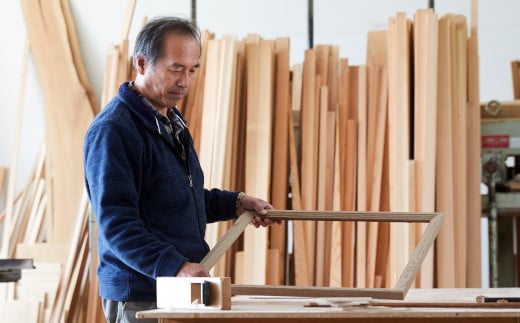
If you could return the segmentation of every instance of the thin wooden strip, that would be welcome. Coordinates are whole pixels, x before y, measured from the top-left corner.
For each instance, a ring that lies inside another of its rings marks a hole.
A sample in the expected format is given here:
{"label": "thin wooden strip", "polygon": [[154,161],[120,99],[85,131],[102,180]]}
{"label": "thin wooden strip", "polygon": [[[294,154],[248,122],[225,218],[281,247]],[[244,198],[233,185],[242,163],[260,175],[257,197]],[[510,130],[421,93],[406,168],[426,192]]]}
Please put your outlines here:
{"label": "thin wooden strip", "polygon": [[268,210],[266,215],[259,216],[275,220],[304,220],[308,221],[312,220],[323,221],[361,221],[368,222],[372,221],[379,222],[387,222],[426,223],[432,220],[436,215],[436,213],[428,212],[383,212],[361,211],[333,211],[283,210]]}
{"label": "thin wooden strip", "polygon": [[[290,81],[289,58],[290,38],[280,38],[275,40],[275,76],[276,88],[275,93],[273,131],[273,138],[276,138],[276,144],[273,145],[273,149],[271,189],[271,204],[277,209],[287,209],[287,205],[289,170],[289,128],[290,108]],[[268,284],[283,284],[283,275],[285,269],[286,231],[286,226],[284,222],[281,226],[272,226],[270,229],[270,247],[279,250],[278,271],[274,276],[277,280]]]}
{"label": "thin wooden strip", "polygon": [[[438,36],[438,19],[431,9],[416,10],[414,25],[414,143],[414,158],[416,165],[415,180],[416,196],[415,194],[416,211],[431,212],[435,211],[435,172],[436,138],[437,98],[437,84]],[[424,262],[418,280],[419,286],[425,288],[432,288],[434,278],[433,268],[434,264],[433,254],[434,250],[431,250]],[[419,241],[425,226],[419,223],[416,227],[416,237],[415,241]]]}
{"label": "thin wooden strip", "polygon": [[404,298],[404,295],[401,291],[393,289],[378,289],[356,288],[343,288],[321,287],[280,286],[265,286],[243,285],[231,284],[231,291],[232,295],[258,295],[281,296],[315,297],[372,297],[382,299],[392,299],[399,300]]}
{"label": "thin wooden strip", "polygon": [[[357,125],[356,121],[352,119],[347,119],[345,125],[346,140],[345,147],[345,160],[344,158],[343,163],[345,178],[343,195],[344,203],[342,209],[345,210],[355,210],[356,190],[357,152]],[[343,255],[343,271],[342,275],[343,279],[343,286],[352,287],[354,286],[355,246],[355,223],[343,223],[343,243],[342,247]]]}
{"label": "thin wooden strip", "polygon": [[215,245],[210,251],[202,260],[200,263],[208,272],[226,251],[242,233],[244,231],[248,224],[250,224],[254,216],[254,214],[248,211],[246,211],[239,217],[225,234]]}
{"label": "thin wooden strip", "polygon": [[[317,168],[318,140],[319,140],[317,123],[319,119],[318,109],[316,105],[316,91],[318,87],[318,83],[316,79],[316,52],[311,49],[305,51],[305,58],[303,68],[303,77],[302,96],[301,119],[301,185],[302,209],[307,210],[316,209],[317,177]],[[314,244],[315,238],[314,223],[304,223],[305,231],[305,248],[309,267],[309,271],[313,284],[314,278],[315,251]]]}
{"label": "thin wooden strip", "polygon": [[[270,195],[271,164],[272,148],[272,108],[274,67],[273,46],[272,42],[266,41],[261,41],[257,44],[248,44],[246,48],[247,80],[247,120],[246,149],[246,177],[245,189],[248,193],[267,200]],[[244,282],[249,283],[255,283],[266,284],[266,273],[269,266],[267,262],[268,232],[267,228],[252,228],[246,228],[244,236],[244,262],[250,267],[245,272],[246,276]]]}
{"label": "thin wooden strip", "polygon": [[454,189],[453,185],[454,175],[452,146],[454,141],[452,129],[452,109],[451,90],[452,86],[450,74],[452,63],[450,56],[450,40],[451,36],[450,31],[451,19],[442,16],[439,21],[439,42],[438,81],[437,120],[436,169],[436,210],[443,213],[445,217],[444,224],[437,237],[436,260],[436,269],[437,287],[442,288],[455,287],[455,256],[454,247],[455,243],[454,220],[455,213],[454,204]]}
{"label": "thin wooden strip", "polygon": [[[319,112],[320,115],[319,120],[320,124],[319,129],[319,141],[318,164],[317,208],[321,210],[326,210],[326,188],[328,183],[326,181],[327,159],[327,155],[326,151],[327,147],[327,122],[328,100],[328,88],[322,85],[319,97],[320,97]],[[316,225],[316,236],[315,245],[316,249],[315,270],[315,286],[323,286],[327,284],[324,280],[325,272],[325,253],[329,251],[325,247],[325,222],[318,222]]]}
{"label": "thin wooden strip", "polygon": [[[370,146],[372,147],[372,171],[368,172],[372,176],[370,188],[369,205],[369,211],[380,211],[382,186],[384,147],[386,127],[388,94],[387,71],[386,67],[375,66],[375,76],[377,101],[376,108],[376,116],[375,128],[372,132],[374,137]],[[371,288],[375,287],[376,260],[378,253],[377,247],[378,243],[379,223],[369,222],[367,232],[367,287]],[[371,94],[370,98],[375,97]]]}
{"label": "thin wooden strip", "polygon": [[[309,271],[309,265],[305,248],[305,231],[303,225],[303,221],[293,221],[293,247],[295,276],[295,285],[309,285],[312,279],[311,279]],[[300,182],[300,178],[298,166],[298,160],[296,148],[295,131],[291,110],[291,115],[289,118],[289,137],[290,159],[291,193],[291,205],[293,210],[301,210],[302,208]]]}
{"label": "thin wooden strip", "polygon": [[[367,91],[366,66],[357,66],[357,83],[355,81],[357,93],[357,103],[356,101],[358,131],[357,140],[357,147],[358,151],[357,156],[357,183],[356,187],[357,193],[356,199],[357,201],[356,209],[359,211],[367,211],[367,119]],[[357,222],[356,227],[356,287],[362,288],[366,287],[366,259],[367,223],[363,222]],[[351,88],[354,89],[353,85]]]}
{"label": "thin wooden strip", "polygon": [[[388,44],[389,54],[388,58],[389,70],[389,141],[390,211],[408,211],[410,201],[408,163],[410,151],[410,136],[409,132],[410,112],[410,36],[411,24],[404,13],[398,13],[395,17],[389,18]],[[390,228],[390,245],[388,261],[387,283],[393,285],[397,279],[397,275],[401,270],[409,257],[408,249],[410,237],[410,230],[409,225],[391,223]]]}
{"label": "thin wooden strip", "polygon": [[455,262],[456,274],[455,287],[462,288],[466,287],[467,267],[467,190],[467,177],[466,173],[467,163],[466,144],[467,146],[467,135],[466,131],[467,123],[467,34],[466,17],[459,15],[452,17],[454,20],[452,34],[452,57],[454,64],[452,67],[452,114],[453,138],[454,174],[456,174],[456,181],[454,178],[454,191],[455,219],[454,223],[455,235]]}
{"label": "thin wooden strip", "polygon": [[403,291],[405,295],[414,282],[416,276],[421,267],[422,262],[423,262],[432,246],[441,227],[444,215],[438,212],[431,220],[425,229],[420,241],[411,255],[401,273],[395,285],[395,289]]}
{"label": "thin wooden strip", "polygon": [[467,143],[467,161],[468,165],[467,170],[467,201],[468,205],[467,240],[467,246],[473,246],[468,249],[467,267],[472,269],[468,271],[467,278],[467,283],[466,287],[472,288],[481,287],[481,239],[480,230],[481,206],[480,183],[480,142],[481,127],[480,120],[479,63],[478,46],[478,37],[477,24],[478,18],[477,11],[478,5],[476,0],[471,0],[471,28],[468,43],[468,105],[467,120],[468,124]]}
{"label": "thin wooden strip", "polygon": [[[343,243],[342,244],[343,236],[343,223],[335,220],[332,224],[330,240],[330,259],[329,286],[334,287],[342,287],[342,263],[343,253],[342,249]],[[333,192],[334,198],[332,210],[337,211],[341,210],[340,174],[339,149],[339,131],[336,131],[335,145],[334,170],[334,188]],[[339,112],[339,109],[335,110]]]}

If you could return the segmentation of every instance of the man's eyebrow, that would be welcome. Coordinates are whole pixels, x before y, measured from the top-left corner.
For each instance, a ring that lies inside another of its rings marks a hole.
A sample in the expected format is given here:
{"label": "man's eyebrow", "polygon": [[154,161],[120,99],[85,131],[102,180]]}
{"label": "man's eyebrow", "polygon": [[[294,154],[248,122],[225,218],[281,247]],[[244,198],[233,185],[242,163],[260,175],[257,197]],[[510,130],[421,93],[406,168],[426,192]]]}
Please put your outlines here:
{"label": "man's eyebrow", "polygon": [[[186,66],[182,64],[177,63],[173,63],[172,66],[172,67],[177,68],[185,68]],[[198,68],[200,67],[200,63],[198,63],[191,68]]]}

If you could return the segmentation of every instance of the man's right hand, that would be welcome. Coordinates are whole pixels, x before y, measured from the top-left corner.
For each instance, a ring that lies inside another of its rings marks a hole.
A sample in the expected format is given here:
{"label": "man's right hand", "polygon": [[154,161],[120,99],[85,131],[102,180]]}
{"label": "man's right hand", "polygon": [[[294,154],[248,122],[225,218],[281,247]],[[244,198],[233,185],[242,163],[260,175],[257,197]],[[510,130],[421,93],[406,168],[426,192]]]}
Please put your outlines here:
{"label": "man's right hand", "polygon": [[209,277],[209,272],[207,271],[198,263],[185,262],[181,267],[177,273],[176,277]]}

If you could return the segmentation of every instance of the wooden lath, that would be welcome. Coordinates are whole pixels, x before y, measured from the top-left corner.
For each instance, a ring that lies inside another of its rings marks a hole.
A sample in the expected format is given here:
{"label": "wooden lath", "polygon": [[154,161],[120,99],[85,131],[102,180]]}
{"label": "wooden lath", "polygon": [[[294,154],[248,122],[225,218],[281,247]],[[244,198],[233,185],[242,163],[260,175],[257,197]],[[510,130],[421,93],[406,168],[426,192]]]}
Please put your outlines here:
{"label": "wooden lath", "polygon": [[[424,259],[433,244],[442,224],[443,217],[442,213],[428,212],[396,212],[322,211],[311,211],[271,210],[263,217],[273,220],[326,221],[382,222],[399,223],[428,223],[418,244],[412,253],[393,288],[351,288],[303,287],[275,286],[232,285],[232,294],[239,295],[301,296],[306,297],[338,296],[345,297],[370,297],[386,299],[403,299],[412,285]],[[221,255],[225,253],[228,246],[240,236],[253,217],[258,215],[247,210],[233,226],[216,245],[201,262],[205,268],[210,269]]]}

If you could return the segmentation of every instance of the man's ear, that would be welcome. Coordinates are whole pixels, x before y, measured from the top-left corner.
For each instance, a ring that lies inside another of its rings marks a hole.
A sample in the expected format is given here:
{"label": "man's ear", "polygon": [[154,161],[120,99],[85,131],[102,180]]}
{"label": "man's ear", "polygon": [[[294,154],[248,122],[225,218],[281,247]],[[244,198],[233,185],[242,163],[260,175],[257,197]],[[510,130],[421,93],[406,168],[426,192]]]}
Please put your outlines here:
{"label": "man's ear", "polygon": [[144,74],[145,69],[146,65],[146,61],[144,57],[140,56],[137,56],[136,59],[136,72],[141,75]]}

